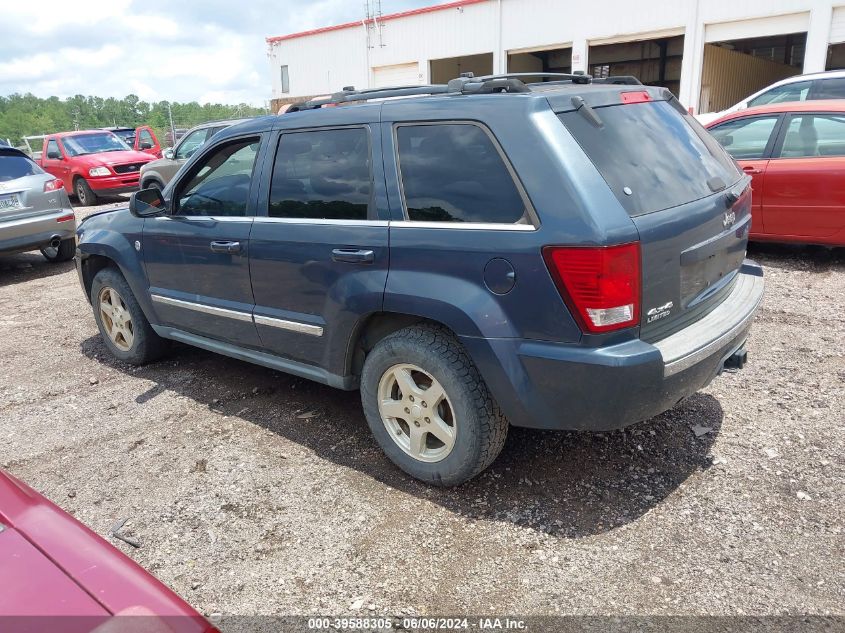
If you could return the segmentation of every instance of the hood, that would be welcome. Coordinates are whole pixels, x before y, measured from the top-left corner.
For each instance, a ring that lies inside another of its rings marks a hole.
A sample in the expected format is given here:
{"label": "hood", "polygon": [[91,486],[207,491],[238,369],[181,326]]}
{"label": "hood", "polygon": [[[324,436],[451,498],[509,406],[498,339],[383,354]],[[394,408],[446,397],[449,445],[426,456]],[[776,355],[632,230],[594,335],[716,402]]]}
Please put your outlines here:
{"label": "hood", "polygon": [[72,160],[87,167],[107,166],[131,163],[147,163],[155,159],[148,153],[131,150],[123,151],[106,152],[91,154],[86,154],[79,156],[73,157]]}

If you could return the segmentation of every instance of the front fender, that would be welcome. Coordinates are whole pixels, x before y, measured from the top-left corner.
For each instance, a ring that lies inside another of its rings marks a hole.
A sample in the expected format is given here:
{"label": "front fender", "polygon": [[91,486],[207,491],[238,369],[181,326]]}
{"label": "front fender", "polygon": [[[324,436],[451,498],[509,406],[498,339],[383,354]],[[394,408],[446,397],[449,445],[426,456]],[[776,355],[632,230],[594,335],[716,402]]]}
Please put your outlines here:
{"label": "front fender", "polygon": [[149,297],[148,289],[149,285],[141,258],[134,245],[141,242],[144,220],[130,215],[127,209],[120,209],[115,211],[91,216],[81,223],[77,231],[77,256],[80,262],[80,268],[84,269],[86,259],[95,256],[102,257],[114,262],[124,276],[148,320],[154,323],[155,312]]}

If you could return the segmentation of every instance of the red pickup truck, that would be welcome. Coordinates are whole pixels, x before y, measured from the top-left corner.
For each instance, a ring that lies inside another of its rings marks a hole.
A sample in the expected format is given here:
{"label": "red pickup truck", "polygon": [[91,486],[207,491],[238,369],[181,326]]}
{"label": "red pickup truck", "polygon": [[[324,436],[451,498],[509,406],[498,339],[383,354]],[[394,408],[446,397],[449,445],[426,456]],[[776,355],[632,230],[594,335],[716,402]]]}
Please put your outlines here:
{"label": "red pickup truck", "polygon": [[151,154],[132,150],[128,145],[111,131],[101,130],[89,130],[51,134],[44,137],[42,153],[38,162],[43,169],[63,181],[65,190],[76,196],[83,207],[96,204],[99,197],[131,192],[139,188],[139,173],[142,166],[156,158]]}

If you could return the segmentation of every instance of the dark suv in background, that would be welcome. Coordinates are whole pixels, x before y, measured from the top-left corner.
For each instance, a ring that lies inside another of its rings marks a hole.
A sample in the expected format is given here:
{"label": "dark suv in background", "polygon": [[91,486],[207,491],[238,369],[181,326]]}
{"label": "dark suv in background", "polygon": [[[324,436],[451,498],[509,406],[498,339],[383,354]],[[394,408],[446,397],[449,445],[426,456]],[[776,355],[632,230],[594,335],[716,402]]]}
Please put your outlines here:
{"label": "dark suv in background", "polygon": [[513,76],[456,79],[445,86],[340,93],[296,112],[252,120],[217,133],[188,162],[164,192],[140,191],[127,209],[90,216],[78,229],[78,271],[108,349],[123,362],[144,363],[159,357],[169,338],[345,389],[360,389],[364,411],[376,440],[397,465],[420,480],[443,485],[460,484],[486,468],[500,452],[509,424],[546,429],[609,430],[657,415],[709,383],[726,367],[740,368],[745,362],[744,344],[763,291],[762,269],[744,259],[750,220],[749,178],[665,89],[594,82],[576,74],[530,85]]}

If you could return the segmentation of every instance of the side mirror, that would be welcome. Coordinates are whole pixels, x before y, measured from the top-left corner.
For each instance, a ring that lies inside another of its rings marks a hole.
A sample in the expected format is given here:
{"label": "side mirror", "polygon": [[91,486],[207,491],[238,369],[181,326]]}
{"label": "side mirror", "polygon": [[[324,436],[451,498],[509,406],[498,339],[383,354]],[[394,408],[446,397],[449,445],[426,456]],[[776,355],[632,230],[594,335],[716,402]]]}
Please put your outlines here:
{"label": "side mirror", "polygon": [[62,156],[60,152],[54,151],[51,151],[47,152],[47,158],[52,159],[61,160]]}
{"label": "side mirror", "polygon": [[141,150],[145,150],[152,149],[152,144],[148,142],[143,142],[139,145]]}
{"label": "side mirror", "polygon": [[163,214],[166,208],[166,203],[160,191],[155,188],[148,188],[133,193],[130,198],[129,205],[129,210],[132,215],[141,218],[152,217]]}
{"label": "side mirror", "polygon": [[175,155],[174,151],[172,148],[168,148],[163,151],[163,156],[164,158],[169,160],[173,160]]}

